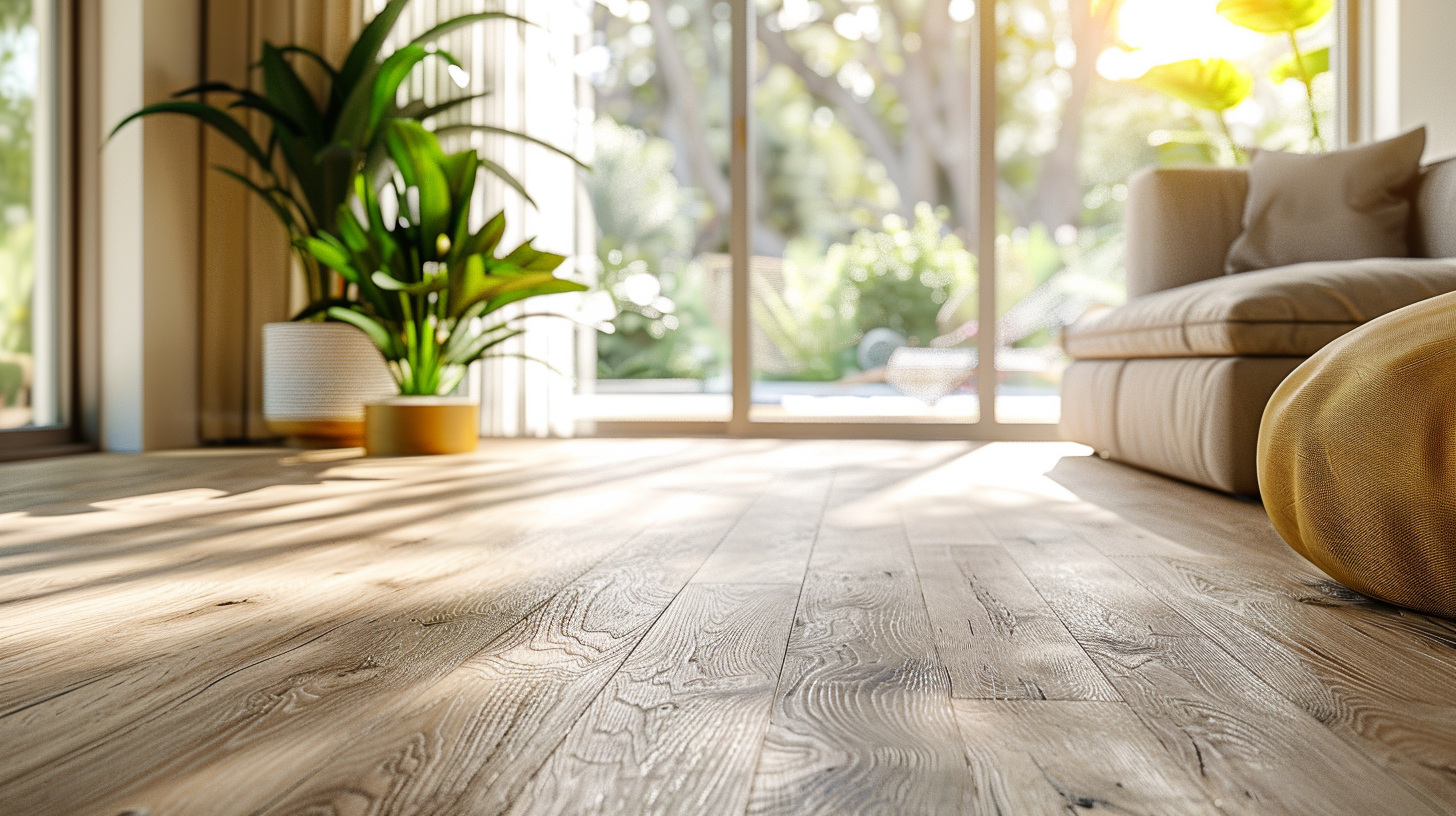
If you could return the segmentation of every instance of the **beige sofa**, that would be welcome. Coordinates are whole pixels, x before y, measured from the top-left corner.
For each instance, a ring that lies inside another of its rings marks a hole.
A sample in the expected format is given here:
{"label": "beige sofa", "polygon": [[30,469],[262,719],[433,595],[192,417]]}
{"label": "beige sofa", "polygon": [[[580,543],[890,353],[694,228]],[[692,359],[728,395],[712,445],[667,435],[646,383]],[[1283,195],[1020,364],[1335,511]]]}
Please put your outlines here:
{"label": "beige sofa", "polygon": [[1225,256],[1239,234],[1248,184],[1244,169],[1168,168],[1144,171],[1131,180],[1127,208],[1127,304],[1090,313],[1065,330],[1062,342],[1073,361],[1063,377],[1063,438],[1090,445],[1105,457],[1231,493],[1258,493],[1255,453],[1261,413],[1276,387],[1297,365],[1331,340],[1373,318],[1456,288],[1456,253],[1456,159],[1425,167],[1413,200],[1411,250],[1416,257],[1309,263],[1231,275],[1224,274]]}

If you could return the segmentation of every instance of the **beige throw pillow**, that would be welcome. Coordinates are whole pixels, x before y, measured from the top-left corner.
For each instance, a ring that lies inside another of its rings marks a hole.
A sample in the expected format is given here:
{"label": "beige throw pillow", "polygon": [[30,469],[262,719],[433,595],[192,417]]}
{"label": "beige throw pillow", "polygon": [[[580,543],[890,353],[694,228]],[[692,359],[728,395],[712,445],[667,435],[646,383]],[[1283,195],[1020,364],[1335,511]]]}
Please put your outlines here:
{"label": "beige throw pillow", "polygon": [[1303,154],[1263,151],[1256,154],[1249,169],[1249,188],[1243,219],[1243,231],[1228,253],[1225,270],[1230,274],[1307,262],[1383,257],[1409,257],[1408,223],[1411,210],[1410,191],[1419,171],[1425,144],[1424,127],[1385,141],[1325,154]]}

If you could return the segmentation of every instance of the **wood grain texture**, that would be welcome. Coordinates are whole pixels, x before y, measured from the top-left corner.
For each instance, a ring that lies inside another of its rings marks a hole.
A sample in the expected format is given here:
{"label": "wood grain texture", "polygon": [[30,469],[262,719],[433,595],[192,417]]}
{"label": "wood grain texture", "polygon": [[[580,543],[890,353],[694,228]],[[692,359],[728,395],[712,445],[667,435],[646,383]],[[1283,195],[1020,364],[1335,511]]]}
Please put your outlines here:
{"label": "wood grain texture", "polygon": [[415,694],[409,705],[358,736],[288,795],[265,811],[270,814],[350,812],[499,814],[505,812],[628,657],[648,630],[746,508],[747,500],[683,497],[675,499],[653,528],[638,536],[619,554],[591,570],[449,674]]}
{"label": "wood grain texture", "polygon": [[1136,557],[1116,562],[1194,624],[1204,636],[1235,656],[1252,671],[1325,726],[1350,741],[1444,812],[1456,811],[1456,748],[1450,736],[1456,732],[1456,705],[1442,692],[1456,675],[1456,626],[1404,612],[1358,595],[1317,574],[1315,570],[1275,572],[1232,564],[1215,565]]}
{"label": "wood grain texture", "polygon": [[372,461],[349,451],[214,450],[0,464],[0,814],[113,816],[136,807],[156,814],[645,813],[1456,813],[1456,624],[1373,603],[1332,583],[1282,545],[1257,506],[1079,455],[1075,445],[633,439],[489,442],[474,456]]}
{"label": "wood grain texture", "polygon": [[1118,701],[1120,697],[1001,546],[964,546],[926,545],[913,548],[922,591],[934,629],[940,657],[949,674],[953,696],[958,698],[1013,700],[1089,700]]}
{"label": "wood grain texture", "polygon": [[1058,537],[1040,535],[1007,540],[1008,550],[1130,707],[1184,767],[1192,769],[1217,806],[1226,812],[1251,814],[1345,812],[1376,814],[1433,813],[1425,802],[1252,673],[1087,543],[1068,532]]}
{"label": "wood grain texture", "polygon": [[746,805],[798,596],[797,584],[692,584],[676,599],[517,800],[511,814],[624,814],[741,813]]}
{"label": "wood grain texture", "polygon": [[1183,767],[1159,743],[1125,704],[1093,702],[992,702],[955,700],[955,713],[966,742],[974,788],[974,814],[1038,814],[1100,812],[1146,816],[1222,814]]}
{"label": "wood grain texture", "polygon": [[951,710],[948,678],[937,657],[931,626],[917,591],[914,566],[895,507],[884,491],[899,480],[893,469],[869,468],[841,475],[830,498],[831,510],[817,541],[797,613],[748,811],[752,814],[856,813],[861,814],[960,814],[967,796],[966,766]]}
{"label": "wood grain texture", "polygon": [[802,584],[833,476],[833,470],[825,469],[773,480],[747,513],[705,563],[693,581],[709,583],[788,583],[797,587]]}
{"label": "wood grain texture", "polygon": [[[28,812],[118,811],[141,805],[153,813],[228,813],[265,804],[270,793],[252,780],[282,776],[296,768],[320,762],[350,740],[350,731],[330,725],[390,712],[414,691],[451,671],[485,643],[506,630],[626,538],[609,533],[558,557],[546,570],[531,547],[552,546],[551,536],[525,540],[484,569],[460,570],[460,555],[432,561],[417,573],[396,558],[391,579],[399,589],[428,584],[428,596],[402,591],[378,598],[366,609],[345,605],[341,615],[285,642],[262,641],[263,650],[227,667],[204,662],[202,674],[192,674],[185,658],[146,662],[5,718],[7,730],[31,734],[61,710],[88,717],[94,729],[49,734],[50,756],[20,755],[27,767],[7,769],[4,786],[10,802]],[[272,616],[253,625],[267,631],[287,624]]]}

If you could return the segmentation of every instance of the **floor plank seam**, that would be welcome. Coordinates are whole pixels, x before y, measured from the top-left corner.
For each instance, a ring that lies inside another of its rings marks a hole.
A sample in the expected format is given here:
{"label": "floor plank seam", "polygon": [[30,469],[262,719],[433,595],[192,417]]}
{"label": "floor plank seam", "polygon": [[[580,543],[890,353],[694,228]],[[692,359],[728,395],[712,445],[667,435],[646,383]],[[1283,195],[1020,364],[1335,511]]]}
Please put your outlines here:
{"label": "floor plank seam", "polygon": [[1387,769],[1382,762],[1369,754],[1365,749],[1314,716],[1296,700],[1272,683],[1223,644],[1205,635],[1202,628],[1181,611],[1169,604],[1162,593],[1125,569],[1114,557],[1109,555],[1092,540],[1070,524],[1063,523],[1063,527],[1075,538],[1099,554],[1112,566],[1135,584],[1144,588],[1161,607],[1177,619],[1181,620],[1211,648],[1223,653],[1235,664],[1241,667],[1261,686],[1277,698],[1286,702],[1295,711],[1365,759],[1369,766],[1381,776],[1411,794],[1414,799],[1425,804],[1436,814],[1444,810],[1409,784],[1402,776]]}
{"label": "floor plank seam", "polygon": [[[410,704],[420,699],[453,672],[506,639],[515,628],[545,607],[584,576],[628,546],[645,532],[651,520],[644,522],[642,526],[596,560],[586,564],[580,571],[564,582],[557,591],[548,595],[503,627],[502,631],[478,650],[466,656],[435,680],[425,685],[401,702],[401,708],[408,708]],[[346,743],[297,777],[295,782],[270,800],[265,805],[250,812],[249,816],[257,816],[276,806],[327,768],[334,760],[347,751],[350,746]],[[358,732],[362,736],[372,733],[386,725],[390,715],[385,713]]]}
{"label": "floor plank seam", "polygon": [[[828,510],[830,500],[834,494],[834,487],[840,478],[841,468],[837,465],[833,470],[828,487],[820,506],[819,516],[806,560],[804,572],[801,577],[799,591],[784,644],[783,653],[773,693],[769,699],[767,717],[771,721],[774,706],[781,692],[785,669],[788,658],[788,648],[798,621],[799,613],[802,606],[814,555]],[[745,798],[743,816],[747,816],[748,809],[752,806],[753,794],[761,769],[761,764],[765,745],[770,730],[766,728],[764,734],[760,737],[753,766],[754,772],[750,779],[748,794]]]}
{"label": "floor plank seam", "polygon": [[[603,692],[612,685],[623,666],[626,666],[648,635],[687,588],[692,585],[692,580],[710,557],[750,511],[758,497],[752,501],[746,502],[743,509],[733,523],[726,528],[712,548],[705,552],[696,569],[682,583],[669,599],[648,622],[641,626],[640,633],[619,663],[616,669],[606,676],[603,682],[589,697],[589,701],[566,726],[560,729],[560,735],[550,750],[543,753],[543,759],[522,782],[521,790],[528,790],[534,785],[541,772],[550,764],[556,753],[567,740],[578,721],[587,714]],[[562,591],[570,587],[569,583]]]}

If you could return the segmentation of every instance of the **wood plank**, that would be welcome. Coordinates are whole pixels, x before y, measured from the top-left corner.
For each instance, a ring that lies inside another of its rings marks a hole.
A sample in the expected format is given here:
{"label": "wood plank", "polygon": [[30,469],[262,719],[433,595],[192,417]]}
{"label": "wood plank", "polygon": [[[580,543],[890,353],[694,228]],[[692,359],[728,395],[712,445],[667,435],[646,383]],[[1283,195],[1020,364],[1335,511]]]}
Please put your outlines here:
{"label": "wood plank", "polygon": [[974,812],[989,814],[1035,814],[1099,812],[1149,816],[1212,814],[1222,813],[1125,704],[1097,702],[990,702],[957,699],[954,703],[956,716],[967,745],[974,786]]}
{"label": "wood plank", "polygon": [[[1331,583],[1276,540],[1260,508],[1045,444],[638,440],[494,441],[472,458],[361,461],[336,452],[200,451],[141,457],[97,456],[0,466],[0,780],[0,812],[115,815],[132,806],[158,813],[322,812],[882,812],[1385,813],[1456,812],[1456,624],[1384,607]],[[998,695],[1029,673],[1062,677],[1074,643],[1124,702],[953,700],[984,682]],[[974,638],[999,622],[1010,635],[982,644]]]}
{"label": "wood plank", "polygon": [[[573,536],[611,523],[621,505],[647,495],[615,482],[605,490],[570,479],[539,479],[523,490],[519,475],[505,474],[482,479],[422,480],[412,485],[389,481],[368,490],[289,490],[293,505],[279,496],[260,501],[241,496],[237,510],[219,509],[186,523],[192,508],[159,508],[136,514],[155,521],[157,541],[141,544],[130,521],[113,519],[116,540],[141,553],[108,554],[102,544],[109,536],[98,534],[76,540],[79,577],[94,585],[68,592],[68,584],[46,587],[46,593],[62,593],[23,604],[0,606],[0,621],[9,625],[0,652],[13,671],[0,677],[0,712],[53,696],[56,688],[89,682],[131,668],[163,672],[168,662],[183,659],[177,645],[194,633],[207,645],[208,658],[249,663],[267,656],[251,651],[250,640],[279,641],[277,626],[256,627],[252,620],[272,616],[280,605],[295,604],[288,636],[308,637],[312,627],[332,628],[339,614],[366,609],[376,596],[399,588],[403,577],[392,573],[406,566],[414,576],[454,572],[531,532]],[[76,616],[86,620],[90,640],[71,637]],[[41,573],[49,581],[64,571],[52,568]],[[17,581],[0,580],[0,597]],[[543,487],[553,498],[530,499]],[[218,536],[218,521],[230,532]],[[368,486],[378,481],[343,482]],[[248,598],[249,605],[230,604]]]}
{"label": "wood plank", "polygon": [[745,808],[799,592],[797,584],[692,584],[676,599],[517,800],[511,814],[621,814],[742,813]]}
{"label": "wood plank", "polygon": [[[24,711],[16,722],[21,734],[50,718],[75,731],[72,739],[53,734],[45,744],[52,756],[39,765],[31,754],[12,758],[30,766],[0,782],[0,797],[27,813],[72,813],[92,808],[100,812],[145,806],[153,813],[227,813],[264,803],[276,791],[258,780],[285,781],[297,764],[320,761],[352,737],[337,725],[401,704],[411,693],[455,669],[484,643],[504,632],[626,538],[606,530],[602,536],[579,535],[547,565],[537,551],[566,543],[554,536],[544,536],[479,569],[414,576],[395,558],[396,578],[416,591],[395,593],[360,617],[348,616],[319,635],[217,676],[170,683],[143,667]],[[143,711],[122,704],[124,722],[97,729],[116,719],[107,708],[159,686],[164,692],[143,697]],[[82,695],[90,702],[80,706],[67,698]]]}
{"label": "wood plank", "polygon": [[1456,625],[1376,603],[1323,578],[1314,569],[1274,571],[1233,563],[1217,565],[1146,558],[1120,558],[1115,561],[1196,626],[1203,635],[1226,650],[1315,719],[1354,744],[1445,811],[1456,811],[1456,668]]}
{"label": "wood plank", "polygon": [[[267,813],[324,812],[452,813],[499,814],[507,809],[658,618],[749,504],[747,500],[688,496],[672,503],[673,523],[663,519],[617,555],[594,568],[455,670],[414,694],[406,706],[374,716],[375,728],[361,729],[328,761],[311,764],[304,782],[267,808]],[[190,794],[204,802],[213,787],[198,787]],[[233,778],[231,784],[245,785],[247,780]],[[175,801],[175,791],[160,791]]]}
{"label": "wood plank", "polygon": [[894,470],[865,468],[848,474],[836,483],[830,512],[816,544],[792,633],[748,809],[749,814],[880,813],[952,814],[961,812],[968,793],[967,767],[950,704],[950,684],[937,658],[931,626],[916,586],[914,566],[892,498],[884,492],[902,479]]}
{"label": "wood plank", "polygon": [[1345,812],[1368,814],[1408,814],[1436,812],[1368,758],[1275,691],[1087,543],[1068,531],[1059,537],[1040,535],[1007,539],[1006,546],[1026,574],[1132,709],[1183,767],[1194,773],[1219,807],[1227,812],[1251,814]]}
{"label": "wood plank", "polygon": [[833,470],[826,469],[807,472],[773,480],[692,580],[697,583],[788,583],[797,587],[802,584],[833,478]]}
{"label": "wood plank", "polygon": [[[7,661],[19,671],[4,678],[8,693],[26,695],[0,715],[0,740],[35,740],[37,747],[0,764],[0,779],[9,781],[93,746],[106,735],[162,716],[219,683],[232,683],[239,667],[250,667],[250,683],[285,682],[259,679],[270,661],[318,647],[320,639],[359,637],[361,648],[371,642],[371,626],[387,644],[391,626],[410,632],[418,623],[410,607],[450,601],[453,593],[476,593],[484,621],[497,611],[510,625],[538,601],[532,599],[580,573],[610,546],[624,542],[645,520],[612,524],[597,514],[574,520],[560,507],[554,528],[503,522],[502,514],[457,518],[464,530],[491,530],[489,537],[466,531],[408,543],[408,555],[400,553],[400,542],[387,541],[373,547],[356,544],[349,553],[326,550],[213,588],[186,581],[149,615],[138,615],[131,634],[91,646],[95,656],[32,636],[24,639],[32,645]],[[589,539],[558,561],[559,572],[538,570],[536,549],[557,544],[565,540]],[[534,517],[551,508],[516,505],[509,509]],[[127,608],[96,605],[94,612],[115,618]],[[72,615],[86,612],[88,606],[72,603],[63,608]],[[147,603],[145,590],[128,594],[140,605]],[[398,621],[379,612],[391,609],[402,610]],[[522,586],[502,587],[506,577],[514,577]]]}
{"label": "wood plank", "polygon": [[934,628],[940,658],[948,671],[954,697],[971,699],[1078,700],[1116,701],[1121,699],[1001,546],[922,545],[913,548],[923,596]]}

